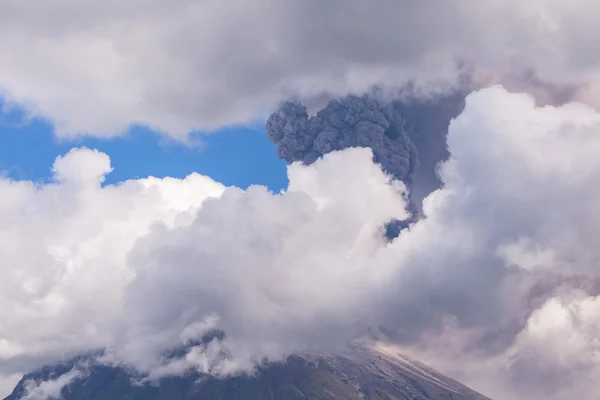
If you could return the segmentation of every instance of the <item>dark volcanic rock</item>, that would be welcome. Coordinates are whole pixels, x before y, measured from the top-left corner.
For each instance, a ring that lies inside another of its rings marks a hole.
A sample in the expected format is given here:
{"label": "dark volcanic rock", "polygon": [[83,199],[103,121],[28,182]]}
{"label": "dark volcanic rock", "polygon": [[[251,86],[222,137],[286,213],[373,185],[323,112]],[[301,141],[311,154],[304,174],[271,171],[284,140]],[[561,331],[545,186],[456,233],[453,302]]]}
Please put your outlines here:
{"label": "dark volcanic rock", "polygon": [[[260,369],[255,376],[246,376],[218,379],[196,375],[164,379],[157,385],[135,385],[131,376],[124,369],[97,365],[88,365],[86,374],[75,380],[61,390],[61,398],[66,400],[270,400],[486,400],[487,398],[421,364],[381,348],[356,347],[341,355],[313,354],[289,357],[285,363],[273,364]],[[75,363],[71,362],[52,367],[46,367],[34,373],[26,375],[6,400],[19,400],[27,397],[27,382],[39,383],[48,380],[55,380],[70,370]]]}

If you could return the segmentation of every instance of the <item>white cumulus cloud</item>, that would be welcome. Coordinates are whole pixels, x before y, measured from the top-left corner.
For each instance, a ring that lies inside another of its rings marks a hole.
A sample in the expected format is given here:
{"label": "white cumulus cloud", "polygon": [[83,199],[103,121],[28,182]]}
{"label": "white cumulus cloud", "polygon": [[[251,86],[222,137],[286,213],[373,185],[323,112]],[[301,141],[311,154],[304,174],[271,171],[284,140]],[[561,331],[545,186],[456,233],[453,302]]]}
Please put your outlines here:
{"label": "white cumulus cloud", "polygon": [[118,316],[124,291],[134,274],[127,264],[127,254],[138,238],[147,233],[157,221],[172,227],[184,223],[208,197],[218,197],[224,190],[223,186],[204,176],[193,174],[182,180],[150,178],[125,182],[117,186],[101,186],[104,174],[110,171],[109,157],[104,154],[83,148],[72,150],[54,163],[54,182],[43,184],[25,181],[0,180],[0,187],[3,194],[0,204],[0,253],[4,264],[0,271],[0,301],[3,310],[0,314],[0,372],[26,372],[31,363],[49,356],[103,346],[111,332],[106,330]]}

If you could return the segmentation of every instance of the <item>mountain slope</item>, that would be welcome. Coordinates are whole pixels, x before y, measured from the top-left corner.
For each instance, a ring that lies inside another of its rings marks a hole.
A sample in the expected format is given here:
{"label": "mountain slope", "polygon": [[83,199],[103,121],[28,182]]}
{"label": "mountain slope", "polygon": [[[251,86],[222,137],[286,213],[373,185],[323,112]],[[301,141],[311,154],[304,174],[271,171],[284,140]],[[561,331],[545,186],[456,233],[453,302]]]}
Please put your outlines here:
{"label": "mountain slope", "polygon": [[[490,400],[483,396],[417,362],[408,359],[384,347],[356,347],[344,353],[336,355],[316,354],[289,357],[285,363],[273,364],[259,370],[255,377],[242,376],[225,379],[217,379],[192,375],[161,380],[159,385],[136,385],[131,382],[131,376],[124,369],[95,365],[90,366],[85,375],[74,380],[59,392],[63,400],[266,400],[453,400]],[[6,400],[43,400],[31,389],[43,381],[56,380],[70,371],[74,363],[65,363],[51,367],[46,367],[34,373],[25,376]]]}

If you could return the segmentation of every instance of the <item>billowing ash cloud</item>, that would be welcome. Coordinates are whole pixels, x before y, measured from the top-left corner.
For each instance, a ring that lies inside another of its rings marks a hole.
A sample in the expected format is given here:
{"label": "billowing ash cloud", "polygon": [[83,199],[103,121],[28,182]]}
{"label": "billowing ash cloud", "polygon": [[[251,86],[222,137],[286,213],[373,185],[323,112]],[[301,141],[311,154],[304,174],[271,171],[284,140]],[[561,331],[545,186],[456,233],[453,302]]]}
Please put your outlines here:
{"label": "billowing ash cloud", "polygon": [[[332,100],[313,116],[309,116],[307,107],[297,102],[284,102],[266,121],[266,135],[276,146],[277,156],[291,163],[299,161],[308,166],[327,153],[354,147],[367,147],[372,149],[375,160],[386,173],[403,182],[409,187],[410,206],[413,220],[418,216],[422,199],[440,185],[436,170],[439,163],[447,159],[449,155],[446,144],[446,136],[450,120],[461,112],[464,106],[464,93],[456,93],[432,100],[403,99],[385,103],[371,95],[356,96],[350,95],[338,100]],[[388,236],[395,237],[407,222],[395,221],[388,225]]]}
{"label": "billowing ash cloud", "polygon": [[[291,163],[298,161],[310,165],[324,155],[332,152],[354,147],[367,147],[372,149],[375,162],[380,164],[384,171],[400,180],[409,181],[418,164],[418,154],[415,146],[404,128],[404,120],[391,104],[383,106],[375,99],[366,95],[361,97],[347,96],[339,101],[333,100],[314,116],[309,117],[306,107],[296,102],[286,102],[270,116],[266,123],[267,138],[276,143],[277,156]],[[386,235],[391,238],[397,236],[398,232],[407,225],[408,221],[392,220],[386,227]]]}
{"label": "billowing ash cloud", "polygon": [[277,145],[277,156],[289,162],[301,161],[305,164],[311,164],[325,154],[352,147],[370,147],[374,155],[374,160],[382,166],[383,170],[400,180],[409,180],[418,165],[418,154],[415,146],[404,128],[404,122],[401,115],[396,111],[392,104],[383,105],[374,98],[367,96],[347,96],[339,101],[333,100],[323,109],[317,112],[316,116],[309,117],[306,107],[296,102],[286,102],[270,116],[266,123],[267,137]]}

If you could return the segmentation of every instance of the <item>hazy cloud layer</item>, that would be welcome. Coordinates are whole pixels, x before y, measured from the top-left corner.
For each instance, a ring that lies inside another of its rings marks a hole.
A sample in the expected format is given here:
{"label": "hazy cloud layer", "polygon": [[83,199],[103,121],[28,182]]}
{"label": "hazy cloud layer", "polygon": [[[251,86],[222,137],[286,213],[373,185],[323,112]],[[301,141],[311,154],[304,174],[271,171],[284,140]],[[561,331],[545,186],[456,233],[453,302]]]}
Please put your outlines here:
{"label": "hazy cloud layer", "polygon": [[[464,112],[451,124],[447,142],[452,158],[440,168],[443,187],[424,199],[423,218],[390,243],[382,239],[381,225],[406,207],[404,185],[389,179],[372,160],[369,149],[353,149],[331,153],[309,166],[293,164],[288,169],[290,187],[278,195],[258,186],[243,190],[225,187],[195,174],[185,179],[145,179],[101,188],[102,176],[111,169],[107,156],[87,149],[75,150],[55,162],[55,183],[40,186],[29,182],[0,181],[4,195],[0,201],[1,258],[6,261],[2,270],[0,301],[9,311],[0,314],[0,373],[20,372],[64,354],[107,346],[107,361],[128,362],[158,377],[194,369],[222,374],[248,368],[265,357],[274,360],[294,351],[335,348],[338,343],[366,334],[404,346],[406,351],[497,399],[566,400],[573,397],[592,398],[599,378],[597,333],[600,308],[598,278],[600,226],[598,179],[600,175],[600,114],[581,104],[536,108],[531,98],[494,87],[469,95]],[[184,356],[165,359],[163,351],[194,340],[213,328],[225,330],[227,339],[193,347]]]}
{"label": "hazy cloud layer", "polygon": [[[297,1],[257,0],[195,1],[139,0],[3,0],[0,10],[0,92],[7,101],[23,106],[31,115],[46,117],[55,124],[58,136],[89,133],[102,136],[120,135],[130,124],[145,124],[181,139],[192,129],[210,129],[225,125],[251,122],[269,113],[279,101],[293,96],[344,95],[351,91],[362,92],[375,83],[395,87],[413,81],[416,91],[425,94],[459,84],[459,70],[467,68],[475,81],[527,72],[543,82],[560,87],[574,87],[574,96],[596,104],[600,70],[599,29],[597,21],[600,5],[594,0],[556,0],[523,2],[515,0],[492,1],[458,0],[453,2],[372,0]],[[539,91],[527,78],[517,85]],[[554,96],[553,90],[542,90],[545,96]]]}

